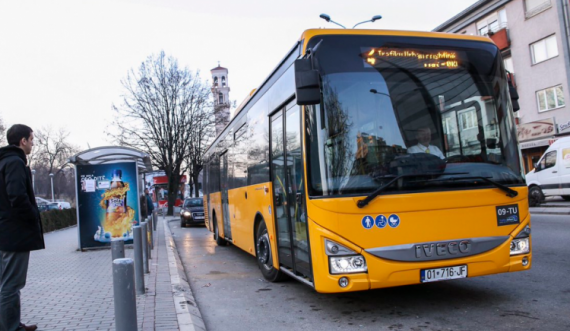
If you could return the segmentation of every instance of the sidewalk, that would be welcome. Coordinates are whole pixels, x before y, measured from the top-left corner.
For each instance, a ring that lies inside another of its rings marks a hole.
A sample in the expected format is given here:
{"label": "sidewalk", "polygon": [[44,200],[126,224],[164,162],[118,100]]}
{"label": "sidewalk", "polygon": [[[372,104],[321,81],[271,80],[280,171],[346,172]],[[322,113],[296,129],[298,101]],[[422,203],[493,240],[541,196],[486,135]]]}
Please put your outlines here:
{"label": "sidewalk", "polygon": [[564,201],[561,197],[557,196],[552,196],[554,197],[549,197],[545,198],[545,201],[541,203],[539,207],[529,207],[531,214],[540,214],[563,215],[570,215],[570,201]]}
{"label": "sidewalk", "polygon": [[[26,324],[37,324],[40,331],[59,330],[115,330],[111,250],[77,251],[77,226],[45,234],[46,249],[31,253],[27,284],[22,291],[22,322]],[[166,233],[164,218],[159,217],[155,238],[155,245],[149,261],[150,274],[145,274],[146,294],[137,296],[137,310],[138,330],[162,330],[167,331],[206,330],[179,262],[169,228]],[[134,258],[134,249],[125,249],[125,257]]]}

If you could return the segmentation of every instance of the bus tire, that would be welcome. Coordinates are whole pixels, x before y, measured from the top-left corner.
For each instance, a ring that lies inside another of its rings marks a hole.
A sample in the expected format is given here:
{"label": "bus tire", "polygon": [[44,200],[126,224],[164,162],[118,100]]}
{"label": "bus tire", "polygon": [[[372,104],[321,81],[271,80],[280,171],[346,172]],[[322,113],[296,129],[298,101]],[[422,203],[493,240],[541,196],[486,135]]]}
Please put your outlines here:
{"label": "bus tire", "polygon": [[530,207],[534,207],[539,206],[541,202],[543,202],[544,198],[544,194],[539,186],[531,186],[528,193],[529,205]]}
{"label": "bus tire", "polygon": [[219,236],[219,232],[216,215],[214,213],[213,217],[214,233],[213,237],[216,242],[217,245],[220,246],[225,246],[227,245],[227,241]]}
{"label": "bus tire", "polygon": [[273,267],[273,256],[271,246],[267,229],[265,222],[262,220],[258,225],[256,233],[256,255],[257,263],[265,279],[271,282],[278,282],[286,279],[287,277],[283,272]]}

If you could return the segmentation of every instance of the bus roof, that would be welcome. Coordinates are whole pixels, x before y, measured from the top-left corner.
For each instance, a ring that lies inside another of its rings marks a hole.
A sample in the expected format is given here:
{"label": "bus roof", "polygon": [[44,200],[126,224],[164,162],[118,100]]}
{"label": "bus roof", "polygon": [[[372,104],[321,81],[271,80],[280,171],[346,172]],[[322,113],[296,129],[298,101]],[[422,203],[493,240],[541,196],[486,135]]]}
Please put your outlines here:
{"label": "bus roof", "polygon": [[308,29],[303,32],[299,41],[303,43],[303,54],[307,44],[310,39],[316,36],[323,35],[380,35],[393,36],[416,37],[429,38],[448,39],[465,40],[478,41],[490,43],[494,43],[491,39],[487,37],[448,33],[436,32],[414,31],[392,30],[354,29]]}

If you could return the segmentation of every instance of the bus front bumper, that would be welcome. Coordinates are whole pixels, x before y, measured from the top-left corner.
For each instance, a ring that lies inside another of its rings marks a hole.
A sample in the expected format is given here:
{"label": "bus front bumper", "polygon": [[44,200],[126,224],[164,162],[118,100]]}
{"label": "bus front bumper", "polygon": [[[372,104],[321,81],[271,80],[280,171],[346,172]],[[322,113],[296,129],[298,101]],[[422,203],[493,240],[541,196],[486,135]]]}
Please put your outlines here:
{"label": "bus front bumper", "polygon": [[[480,254],[466,257],[435,261],[413,262],[404,262],[382,259],[363,250],[334,233],[327,230],[311,221],[311,242],[320,244],[311,245],[313,260],[314,283],[316,291],[323,293],[334,293],[358,291],[416,284],[422,283],[422,270],[435,269],[451,267],[466,266],[467,272],[464,278],[468,278],[501,273],[529,270],[532,265],[532,248],[525,254],[510,256],[510,240],[507,240],[496,248]],[[367,266],[367,273],[342,274],[334,275],[330,273],[329,259],[323,248],[325,239],[332,240],[357,252],[365,258]],[[522,222],[521,227],[529,223]]]}

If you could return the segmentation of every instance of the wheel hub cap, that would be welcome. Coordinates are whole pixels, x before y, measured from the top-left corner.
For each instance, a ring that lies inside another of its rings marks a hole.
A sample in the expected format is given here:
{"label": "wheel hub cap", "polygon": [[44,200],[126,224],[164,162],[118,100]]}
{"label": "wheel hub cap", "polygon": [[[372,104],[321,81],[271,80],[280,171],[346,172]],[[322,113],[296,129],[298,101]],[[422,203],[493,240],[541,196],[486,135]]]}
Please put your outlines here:
{"label": "wheel hub cap", "polygon": [[267,264],[269,260],[269,244],[267,240],[266,236],[263,236],[259,238],[257,248],[258,257],[259,261],[263,264]]}

